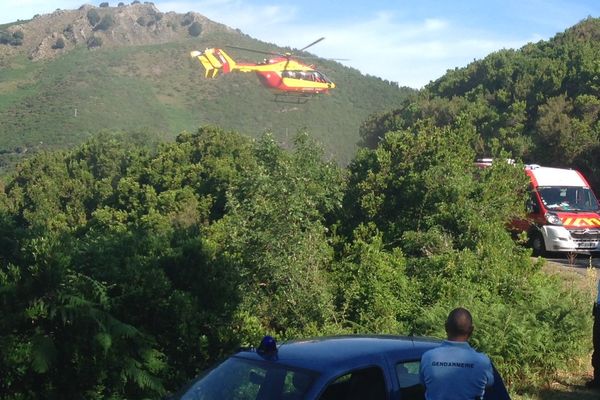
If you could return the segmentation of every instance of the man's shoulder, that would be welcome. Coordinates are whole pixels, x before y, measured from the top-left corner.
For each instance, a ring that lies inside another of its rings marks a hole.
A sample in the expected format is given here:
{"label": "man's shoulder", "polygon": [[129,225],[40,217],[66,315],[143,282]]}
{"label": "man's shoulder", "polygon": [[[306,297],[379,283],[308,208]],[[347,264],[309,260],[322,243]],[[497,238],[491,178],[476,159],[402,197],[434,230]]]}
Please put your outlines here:
{"label": "man's shoulder", "polygon": [[429,350],[423,354],[422,359],[426,359],[440,357],[455,355],[461,355],[458,357],[466,357],[484,363],[491,363],[490,358],[485,353],[479,352],[473,348],[466,342],[459,345],[451,342],[443,342],[440,346]]}

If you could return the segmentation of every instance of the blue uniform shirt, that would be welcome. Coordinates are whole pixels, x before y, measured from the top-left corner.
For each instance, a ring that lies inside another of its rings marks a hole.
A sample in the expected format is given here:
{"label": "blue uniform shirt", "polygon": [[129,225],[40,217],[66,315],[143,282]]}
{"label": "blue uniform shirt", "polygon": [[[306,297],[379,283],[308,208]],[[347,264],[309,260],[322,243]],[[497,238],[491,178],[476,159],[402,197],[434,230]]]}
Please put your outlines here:
{"label": "blue uniform shirt", "polygon": [[493,385],[494,380],[492,367],[490,359],[484,354],[476,352],[467,342],[446,341],[438,347],[424,353],[421,360],[420,369],[420,379],[426,390],[425,396],[426,400],[468,400],[477,399],[483,396],[486,387]]}

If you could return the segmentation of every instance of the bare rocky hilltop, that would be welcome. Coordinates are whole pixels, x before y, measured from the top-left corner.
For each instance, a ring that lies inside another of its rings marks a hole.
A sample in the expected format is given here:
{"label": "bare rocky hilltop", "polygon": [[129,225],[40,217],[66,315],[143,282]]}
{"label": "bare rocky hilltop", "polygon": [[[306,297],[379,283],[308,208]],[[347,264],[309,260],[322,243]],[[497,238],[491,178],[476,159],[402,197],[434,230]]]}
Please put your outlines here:
{"label": "bare rocky hilltop", "polygon": [[174,12],[162,13],[151,3],[143,3],[135,2],[128,5],[119,2],[119,6],[111,7],[104,2],[101,7],[85,4],[76,10],[57,10],[50,14],[35,16],[32,20],[11,25],[4,30],[4,34],[20,38],[19,45],[0,46],[0,57],[5,58],[23,52],[32,60],[50,59],[70,51],[77,46],[85,45],[89,48],[168,43],[191,37],[198,37],[214,31],[234,30],[224,25],[214,22],[198,13],[191,12],[180,14]]}

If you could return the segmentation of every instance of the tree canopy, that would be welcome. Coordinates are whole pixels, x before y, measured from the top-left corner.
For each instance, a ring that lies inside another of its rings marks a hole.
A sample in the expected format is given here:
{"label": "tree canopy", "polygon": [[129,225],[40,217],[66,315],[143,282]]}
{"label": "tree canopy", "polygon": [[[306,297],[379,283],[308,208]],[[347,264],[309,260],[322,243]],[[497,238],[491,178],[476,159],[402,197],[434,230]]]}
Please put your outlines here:
{"label": "tree canopy", "polygon": [[240,345],[255,345],[265,333],[284,339],[336,333],[387,333],[443,336],[443,321],[448,310],[457,304],[470,308],[479,322],[473,344],[490,355],[509,383],[524,384],[535,376],[547,376],[587,349],[586,298],[540,271],[540,264],[532,264],[528,250],[513,241],[503,227],[507,220],[521,211],[524,177],[519,167],[501,163],[480,172],[472,164],[477,133],[467,121],[446,128],[423,122],[411,129],[388,133],[375,150],[363,149],[346,170],[324,159],[322,149],[304,132],[297,134],[292,149],[286,150],[267,133],[258,140],[208,125],[195,133],[181,133],[175,142],[152,149],[138,144],[150,141],[141,136],[104,132],[72,151],[42,153],[21,164],[0,193],[0,372],[0,392],[8,399],[31,398],[42,392],[48,397],[133,399],[156,398],[172,391]]}

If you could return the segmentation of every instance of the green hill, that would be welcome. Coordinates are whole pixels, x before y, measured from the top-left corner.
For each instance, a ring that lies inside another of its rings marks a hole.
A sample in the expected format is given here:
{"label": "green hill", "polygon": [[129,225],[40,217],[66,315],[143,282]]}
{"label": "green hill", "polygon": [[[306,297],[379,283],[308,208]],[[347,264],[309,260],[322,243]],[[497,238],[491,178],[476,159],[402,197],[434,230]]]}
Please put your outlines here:
{"label": "green hill", "polygon": [[512,155],[527,162],[564,167],[576,167],[592,180],[596,189],[600,189],[600,54],[600,19],[590,17],[547,41],[528,44],[518,50],[501,50],[461,68],[450,71],[426,87],[416,101],[407,103],[394,111],[373,116],[362,128],[363,143],[373,148],[387,131],[399,129],[413,129],[419,120],[430,119],[439,126],[469,124],[478,132],[478,139],[474,145],[480,156],[493,155],[498,147],[508,149]]}
{"label": "green hill", "polygon": [[[275,103],[273,94],[261,86],[252,74],[233,74],[210,80],[204,78],[202,67],[188,55],[191,50],[228,45],[233,45],[275,51],[286,50],[256,40],[238,31],[211,21],[199,14],[160,13],[151,3],[115,7],[94,7],[86,5],[77,10],[58,10],[51,15],[37,16],[29,21],[3,25],[0,32],[0,101],[0,160],[3,168],[27,154],[41,150],[74,145],[102,130],[147,131],[169,141],[183,130],[194,131],[199,125],[214,124],[255,136],[269,130],[285,145],[297,131],[306,129],[324,145],[328,154],[344,164],[353,156],[358,139],[360,123],[373,112],[396,108],[414,91],[343,66],[336,62],[318,59],[314,63],[337,84],[337,88],[330,94],[315,98],[304,104]],[[232,50],[233,57],[251,61],[263,58],[255,54]]]}

